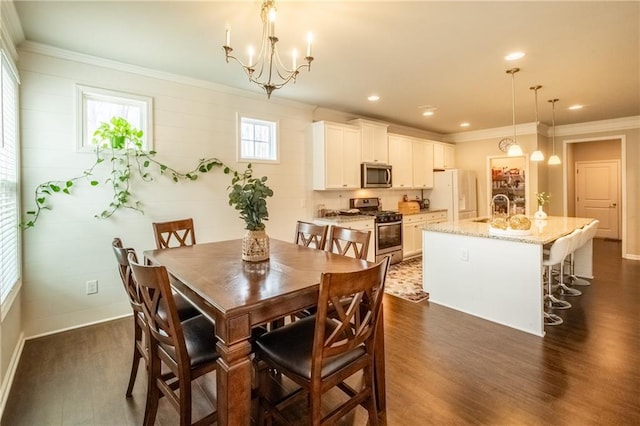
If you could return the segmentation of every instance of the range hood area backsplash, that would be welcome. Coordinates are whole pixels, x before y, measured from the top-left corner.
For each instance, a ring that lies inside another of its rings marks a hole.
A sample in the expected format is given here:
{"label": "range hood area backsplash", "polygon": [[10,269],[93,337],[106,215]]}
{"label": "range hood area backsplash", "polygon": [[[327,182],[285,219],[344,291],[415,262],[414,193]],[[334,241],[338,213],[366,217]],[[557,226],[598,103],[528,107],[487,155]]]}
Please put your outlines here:
{"label": "range hood area backsplash", "polygon": [[361,189],[350,191],[313,191],[313,215],[316,216],[319,204],[323,204],[325,209],[332,210],[349,209],[349,198],[363,198],[376,197],[381,199],[381,209],[386,210],[398,210],[398,202],[403,200],[403,196],[406,194],[409,200],[421,199],[423,191],[425,198],[429,198],[430,190],[417,190],[373,189]]}

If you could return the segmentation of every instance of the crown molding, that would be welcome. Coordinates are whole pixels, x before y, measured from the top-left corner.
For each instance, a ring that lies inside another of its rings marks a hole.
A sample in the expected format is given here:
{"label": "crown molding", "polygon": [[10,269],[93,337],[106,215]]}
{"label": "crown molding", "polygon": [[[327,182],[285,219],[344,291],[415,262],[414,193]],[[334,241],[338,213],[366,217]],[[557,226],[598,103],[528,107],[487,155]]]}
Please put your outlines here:
{"label": "crown molding", "polygon": [[[182,84],[198,87],[232,95],[239,96],[256,100],[264,100],[264,95],[208,81],[148,68],[76,52],[30,41],[26,41],[19,46],[19,51],[37,54],[115,70]],[[316,106],[294,101],[283,99],[271,99],[270,102],[302,109],[311,110],[317,107]]]}
{"label": "crown molding", "polygon": [[[627,117],[605,120],[556,126],[556,137],[561,136],[564,136],[586,134],[605,132],[620,131],[640,128],[640,116],[630,116],[632,117]],[[549,127],[549,131],[551,131],[551,127]]]}
{"label": "crown molding", "polygon": [[[634,116],[605,120],[556,126],[556,137],[604,132],[620,131],[640,128],[640,116]],[[466,132],[449,134],[444,137],[446,142],[461,143],[470,142],[487,139],[494,139],[508,137],[513,134],[513,126],[502,127]],[[520,124],[516,126],[517,135],[539,134],[547,137],[551,136],[553,128],[543,123],[536,124],[536,122]]]}
{"label": "crown molding", "polygon": [[15,46],[21,44],[25,39],[24,32],[13,0],[7,1],[0,1],[0,40],[2,47],[6,49],[14,62],[18,60],[18,54]]}
{"label": "crown molding", "polygon": [[[469,142],[486,139],[501,138],[513,136],[513,126],[506,126],[502,127],[472,131],[448,134],[444,136],[444,142],[460,143]],[[538,134],[542,125],[536,126],[535,121],[530,123],[524,123],[516,125],[516,134],[521,135]]]}

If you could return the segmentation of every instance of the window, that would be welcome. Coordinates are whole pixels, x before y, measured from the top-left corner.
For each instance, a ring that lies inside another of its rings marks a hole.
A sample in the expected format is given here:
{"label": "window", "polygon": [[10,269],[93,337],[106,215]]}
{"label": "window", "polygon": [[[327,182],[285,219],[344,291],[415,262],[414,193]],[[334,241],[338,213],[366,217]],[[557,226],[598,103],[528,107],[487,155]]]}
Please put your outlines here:
{"label": "window", "polygon": [[18,200],[18,87],[17,78],[2,50],[0,50],[0,169],[0,253],[1,257],[0,272],[0,303],[4,303],[7,297],[18,282],[19,274],[19,242],[18,217],[19,213]]}
{"label": "window", "polygon": [[278,162],[277,128],[277,122],[241,116],[239,118],[239,138],[238,161]]}
{"label": "window", "polygon": [[143,131],[143,150],[152,150],[152,130],[151,118],[152,114],[152,98],[108,90],[77,85],[78,134],[77,138],[78,142],[77,150],[81,152],[92,152],[95,146],[92,142],[94,130],[103,122],[109,122],[111,118],[116,116],[124,118],[134,127]]}

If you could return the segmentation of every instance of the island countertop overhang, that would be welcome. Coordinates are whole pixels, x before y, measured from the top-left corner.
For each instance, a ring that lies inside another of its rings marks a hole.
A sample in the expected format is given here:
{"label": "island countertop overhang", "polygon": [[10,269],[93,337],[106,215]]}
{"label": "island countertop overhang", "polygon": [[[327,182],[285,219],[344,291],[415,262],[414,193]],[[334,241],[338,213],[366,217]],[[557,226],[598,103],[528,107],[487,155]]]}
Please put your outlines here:
{"label": "island countertop overhang", "polygon": [[515,241],[532,244],[539,244],[543,245],[554,241],[560,237],[569,233],[588,224],[594,220],[593,218],[584,218],[568,217],[550,216],[545,220],[537,220],[530,218],[532,224],[530,236],[516,235],[511,236],[505,235],[497,235],[490,233],[489,222],[481,222],[478,218],[438,223],[427,224],[422,227],[424,231],[438,232],[486,238],[498,239],[510,241]]}

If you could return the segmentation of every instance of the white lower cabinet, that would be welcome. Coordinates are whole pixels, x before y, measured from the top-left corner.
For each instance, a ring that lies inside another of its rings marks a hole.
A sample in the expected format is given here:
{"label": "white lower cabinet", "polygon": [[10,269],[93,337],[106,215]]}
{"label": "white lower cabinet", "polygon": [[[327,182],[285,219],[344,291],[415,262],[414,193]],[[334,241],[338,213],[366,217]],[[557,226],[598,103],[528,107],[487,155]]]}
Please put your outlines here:
{"label": "white lower cabinet", "polygon": [[446,222],[448,218],[446,209],[441,211],[437,211],[412,215],[403,215],[403,258],[408,258],[420,255],[422,254],[422,237],[424,224]]}
{"label": "white lower cabinet", "polygon": [[[338,223],[336,220],[330,219],[319,219],[314,219],[314,223],[321,225],[338,226],[345,228],[363,231],[371,231],[367,256],[367,261],[371,262],[375,262],[375,235],[374,222],[373,218],[371,219],[348,221],[342,221]],[[329,228],[327,235],[327,239],[330,232]]]}
{"label": "white lower cabinet", "polygon": [[416,256],[421,254],[422,250],[422,228],[426,223],[426,221],[423,214],[418,214],[414,215],[407,215],[403,216],[403,255],[404,259]]}

